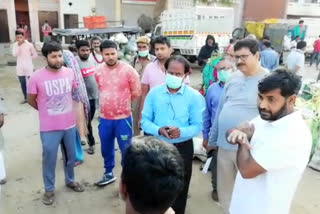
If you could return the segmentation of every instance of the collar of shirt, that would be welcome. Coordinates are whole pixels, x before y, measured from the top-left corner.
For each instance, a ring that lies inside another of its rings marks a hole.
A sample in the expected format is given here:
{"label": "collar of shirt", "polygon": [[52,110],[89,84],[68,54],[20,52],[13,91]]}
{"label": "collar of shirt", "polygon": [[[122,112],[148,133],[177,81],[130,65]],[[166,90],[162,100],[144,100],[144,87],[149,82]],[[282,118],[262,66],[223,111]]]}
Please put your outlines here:
{"label": "collar of shirt", "polygon": [[285,126],[286,127],[289,125],[287,124],[295,123],[296,119],[301,115],[301,112],[297,110],[293,112],[292,113],[285,116],[275,121],[271,122],[269,122],[270,125],[277,128],[280,128]]}
{"label": "collar of shirt", "polygon": [[304,52],[302,50],[298,49],[296,49],[296,53],[297,52],[303,55],[304,55]]}
{"label": "collar of shirt", "polygon": [[[184,94],[185,88],[186,87],[185,84],[182,84],[181,88],[177,91],[178,92],[174,94]],[[168,89],[167,85],[166,87],[163,87],[163,89],[162,93],[165,94],[165,93],[172,94]]]}

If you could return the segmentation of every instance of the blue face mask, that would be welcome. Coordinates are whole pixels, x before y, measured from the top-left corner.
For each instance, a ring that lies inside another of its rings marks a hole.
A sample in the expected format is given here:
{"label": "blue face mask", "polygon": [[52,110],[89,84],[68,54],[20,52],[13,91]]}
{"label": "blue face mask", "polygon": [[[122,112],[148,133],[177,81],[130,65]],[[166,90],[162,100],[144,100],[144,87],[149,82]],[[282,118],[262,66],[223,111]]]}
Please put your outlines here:
{"label": "blue face mask", "polygon": [[232,69],[227,69],[229,70],[221,69],[223,70],[219,70],[218,73],[218,79],[219,81],[224,83],[229,79],[232,74]]}
{"label": "blue face mask", "polygon": [[177,89],[181,87],[182,86],[183,78],[168,74],[166,74],[166,86],[167,84],[168,88],[173,89]]}

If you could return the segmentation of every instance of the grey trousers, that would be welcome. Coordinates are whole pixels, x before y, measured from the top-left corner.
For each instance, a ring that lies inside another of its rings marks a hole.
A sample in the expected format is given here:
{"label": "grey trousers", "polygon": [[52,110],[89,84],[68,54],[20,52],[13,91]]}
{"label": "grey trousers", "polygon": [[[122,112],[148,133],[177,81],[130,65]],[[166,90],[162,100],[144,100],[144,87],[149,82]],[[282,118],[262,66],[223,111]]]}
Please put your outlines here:
{"label": "grey trousers", "polygon": [[219,201],[224,211],[224,213],[228,214],[232,196],[233,190],[234,185],[238,169],[237,166],[236,161],[237,151],[225,150],[221,148],[220,147],[218,151],[217,166],[217,186]]}

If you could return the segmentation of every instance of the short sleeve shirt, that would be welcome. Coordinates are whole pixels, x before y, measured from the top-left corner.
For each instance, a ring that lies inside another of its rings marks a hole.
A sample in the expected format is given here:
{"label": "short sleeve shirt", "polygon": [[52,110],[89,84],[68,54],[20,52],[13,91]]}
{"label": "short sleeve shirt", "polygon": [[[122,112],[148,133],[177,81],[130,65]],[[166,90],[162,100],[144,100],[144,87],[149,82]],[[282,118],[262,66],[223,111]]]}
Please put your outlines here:
{"label": "short sleeve shirt", "polygon": [[76,85],[74,78],[74,74],[72,70],[63,66],[58,72],[53,72],[49,71],[45,68],[40,69],[34,73],[29,80],[27,88],[28,94],[32,94],[37,95],[37,102],[39,115],[40,125],[40,131],[48,131],[65,130],[74,126],[75,124],[75,118],[73,110],[72,94],[72,90]]}
{"label": "short sleeve shirt", "polygon": [[287,60],[287,64],[288,68],[290,71],[295,70],[296,66],[299,66],[300,68],[297,74],[301,76],[303,75],[305,62],[305,57],[304,53],[300,50],[296,49],[297,50],[292,50],[288,56]]}
{"label": "short sleeve shirt", "polygon": [[255,161],[267,171],[252,179],[244,179],[238,172],[235,183],[230,210],[230,214],[248,214],[252,213],[267,214],[289,214],[292,199],[299,181],[308,162],[311,149],[312,139],[311,134],[299,111],[297,111],[286,116],[274,122],[263,121],[260,116],[253,120],[255,131],[250,143],[252,145],[251,154]]}

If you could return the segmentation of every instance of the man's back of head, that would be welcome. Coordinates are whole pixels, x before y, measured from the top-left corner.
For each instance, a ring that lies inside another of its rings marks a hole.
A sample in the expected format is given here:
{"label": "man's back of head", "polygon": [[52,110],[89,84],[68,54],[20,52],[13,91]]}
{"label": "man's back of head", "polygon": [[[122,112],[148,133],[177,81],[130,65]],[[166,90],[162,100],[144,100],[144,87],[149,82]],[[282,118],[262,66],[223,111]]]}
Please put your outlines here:
{"label": "man's back of head", "polygon": [[153,137],[147,137],[143,136],[134,138],[133,142],[126,150],[123,162],[123,168],[121,177],[120,192],[122,197],[126,202],[126,213],[129,214],[135,213],[148,214],[163,214],[169,209],[182,189],[184,181],[184,169],[182,159],[177,149],[173,146],[157,139]]}
{"label": "man's back of head", "polygon": [[302,50],[304,50],[306,48],[307,44],[305,41],[299,41],[297,44],[297,49]]}

